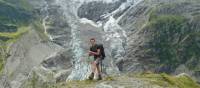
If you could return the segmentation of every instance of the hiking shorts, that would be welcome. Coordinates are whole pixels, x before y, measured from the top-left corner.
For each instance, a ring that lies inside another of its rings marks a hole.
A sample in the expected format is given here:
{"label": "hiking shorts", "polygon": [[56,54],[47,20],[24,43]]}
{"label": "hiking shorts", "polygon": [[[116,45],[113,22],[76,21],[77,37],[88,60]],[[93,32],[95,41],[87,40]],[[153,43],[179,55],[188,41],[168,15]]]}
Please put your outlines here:
{"label": "hiking shorts", "polygon": [[95,65],[99,65],[101,62],[101,58],[97,57],[99,58],[94,58],[94,61],[97,61],[97,64]]}

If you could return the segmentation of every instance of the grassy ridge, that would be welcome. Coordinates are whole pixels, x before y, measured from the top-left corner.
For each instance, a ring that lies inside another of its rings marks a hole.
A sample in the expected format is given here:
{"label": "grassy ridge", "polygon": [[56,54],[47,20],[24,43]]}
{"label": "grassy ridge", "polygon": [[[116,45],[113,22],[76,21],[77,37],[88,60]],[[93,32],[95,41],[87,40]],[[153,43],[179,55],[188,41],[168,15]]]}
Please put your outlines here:
{"label": "grassy ridge", "polygon": [[19,29],[18,27],[18,31],[13,33],[0,33],[0,39],[2,37],[6,37],[10,39],[4,42],[9,43],[16,41],[16,38],[17,40],[20,36],[28,31],[29,27],[20,27]]}
{"label": "grassy ridge", "polygon": [[148,73],[143,73],[145,74],[133,75],[136,76],[138,78],[140,78],[144,80],[149,81],[154,84],[164,87],[172,88],[176,87],[177,88],[200,88],[200,85],[189,77],[190,76],[185,75],[175,76],[171,76],[164,73],[160,74],[156,74],[150,73],[146,74]]}
{"label": "grassy ridge", "polygon": [[[148,73],[140,73],[136,74],[128,73],[130,74],[126,74],[119,76],[108,76],[104,78],[105,79],[99,81],[91,80],[84,80],[78,81],[78,80],[63,82],[59,83],[53,82],[39,82],[40,78],[35,74],[33,74],[32,78],[24,84],[22,88],[94,88],[98,85],[104,83],[109,86],[115,87],[118,85],[122,86],[120,87],[131,88],[139,88],[135,86],[141,83],[143,83],[141,87],[147,88],[148,87],[155,88],[153,87],[160,88],[200,88],[200,85],[198,84],[188,76],[186,75],[173,76],[165,74],[165,73],[160,74]],[[135,82],[136,81],[138,82]],[[103,85],[102,86],[103,88]]]}

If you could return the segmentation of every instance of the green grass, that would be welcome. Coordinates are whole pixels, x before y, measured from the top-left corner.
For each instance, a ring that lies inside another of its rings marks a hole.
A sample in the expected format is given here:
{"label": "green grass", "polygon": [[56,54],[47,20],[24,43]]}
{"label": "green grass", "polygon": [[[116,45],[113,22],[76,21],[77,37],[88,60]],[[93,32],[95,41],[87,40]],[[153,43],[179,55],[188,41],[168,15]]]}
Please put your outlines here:
{"label": "green grass", "polygon": [[0,76],[2,72],[4,67],[4,61],[3,56],[0,56]]}
{"label": "green grass", "polygon": [[13,33],[0,33],[0,37],[6,37],[10,39],[4,42],[6,42],[6,44],[13,42],[14,42],[18,39],[21,37],[19,36],[21,36],[29,30],[29,28],[27,27],[21,27],[17,29],[19,30],[18,31]]}
{"label": "green grass", "polygon": [[185,75],[177,76],[171,76],[167,74],[164,73],[160,74],[148,73],[150,74],[143,73],[145,74],[141,74],[133,75],[138,78],[142,78],[144,80],[149,81],[154,84],[161,86],[164,86],[162,87],[167,86],[169,88],[175,88],[173,87],[182,88],[200,88],[200,86],[196,81],[192,80],[189,76]]}
{"label": "green grass", "polygon": [[[131,84],[130,80],[136,80],[146,82],[148,83],[143,85],[146,86],[149,84],[152,85],[157,85],[164,88],[200,88],[200,85],[196,83],[197,82],[193,80],[188,76],[186,75],[174,76],[163,73],[161,74],[157,74],[149,72],[145,73],[132,73],[126,74],[119,76],[109,76],[100,81],[88,80],[80,80],[82,81],[76,80],[64,82],[54,83],[43,82],[45,83],[38,82],[41,80],[37,80],[40,78],[34,74],[30,80],[29,79],[29,83],[27,80],[28,85],[25,85],[24,88],[93,88],[97,85],[103,82],[109,85],[115,85],[115,83],[119,83],[119,85],[122,81],[123,83],[125,82],[129,84],[130,83],[130,85],[134,85],[135,84]],[[126,88],[133,88],[125,84],[124,84],[120,86],[124,86]]]}
{"label": "green grass", "polygon": [[6,50],[7,46],[5,45],[4,44],[4,43],[0,41],[0,75],[1,75],[4,67],[6,55],[7,55]]}

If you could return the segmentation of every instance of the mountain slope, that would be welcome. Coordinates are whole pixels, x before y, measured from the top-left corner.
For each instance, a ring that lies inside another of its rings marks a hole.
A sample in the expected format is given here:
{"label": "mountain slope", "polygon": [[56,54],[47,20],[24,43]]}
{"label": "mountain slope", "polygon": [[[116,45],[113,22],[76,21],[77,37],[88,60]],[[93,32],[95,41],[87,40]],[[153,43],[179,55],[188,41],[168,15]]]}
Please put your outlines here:
{"label": "mountain slope", "polygon": [[[69,87],[75,87],[74,85],[85,87],[85,81],[72,81],[75,80],[84,80],[87,78],[91,71],[89,64],[84,61],[87,59],[87,54],[89,47],[89,39],[92,37],[96,38],[98,43],[103,43],[105,48],[106,57],[103,63],[103,73],[105,80],[87,84],[86,80],[86,85],[90,87],[115,87],[123,81],[126,81],[121,84],[125,87],[146,87],[148,86],[162,88],[168,85],[167,87],[178,88],[187,88],[192,85],[193,88],[197,88],[200,86],[195,82],[200,80],[199,67],[199,26],[199,20],[200,4],[199,0],[114,0],[29,0],[0,0],[1,9],[0,7],[1,31],[0,35],[1,43],[1,55],[2,57],[0,67],[2,70],[2,74],[0,80],[0,87],[7,88],[19,88],[23,87],[40,88],[46,88],[54,86]],[[158,74],[144,74],[137,77],[137,73],[146,72],[151,71]],[[177,77],[173,76],[186,72],[189,76]],[[135,76],[124,75],[123,73],[136,73]],[[163,72],[168,73],[168,75],[164,74],[159,74]],[[112,80],[106,80],[110,78]],[[66,81],[68,83],[62,83]]]}
{"label": "mountain slope", "polygon": [[11,3],[4,0],[0,0],[0,7],[1,5],[0,12],[0,21],[1,19],[0,26],[0,45],[1,50],[0,55],[0,71],[2,71],[3,67],[4,64],[5,66],[5,59],[8,57],[9,45],[10,44],[17,40],[19,37],[29,30],[28,26],[27,26],[29,22],[30,22],[32,18],[32,14],[28,11],[19,6],[15,6],[17,5]]}
{"label": "mountain slope", "polygon": [[[198,80],[199,78],[198,73],[199,75],[199,65],[197,64],[199,60],[199,31],[199,23],[198,19],[199,13],[199,0],[185,1],[181,1],[177,0],[173,1],[163,1],[161,0],[156,2],[152,1],[147,1],[140,5],[136,7],[138,9],[133,9],[126,13],[126,14],[119,23],[123,27],[128,31],[128,41],[127,52],[126,56],[127,58],[118,63],[122,70],[127,71],[134,71],[136,72],[142,70],[140,69],[146,70],[150,70],[156,72],[164,72],[172,74],[178,74],[184,72],[191,75]],[[135,16],[130,15],[134,14]]]}

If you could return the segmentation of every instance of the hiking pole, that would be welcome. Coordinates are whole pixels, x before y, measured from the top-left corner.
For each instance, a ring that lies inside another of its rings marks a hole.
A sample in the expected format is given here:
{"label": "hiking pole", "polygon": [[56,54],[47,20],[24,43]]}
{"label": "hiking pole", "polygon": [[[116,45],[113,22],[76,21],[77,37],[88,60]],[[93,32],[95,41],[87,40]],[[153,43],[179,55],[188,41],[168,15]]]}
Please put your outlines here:
{"label": "hiking pole", "polygon": [[100,63],[101,67],[100,65],[101,73],[103,73],[103,68],[102,64],[103,66],[102,61],[104,60],[101,59]]}
{"label": "hiking pole", "polygon": [[102,59],[101,62],[101,73],[103,73],[102,64]]}

